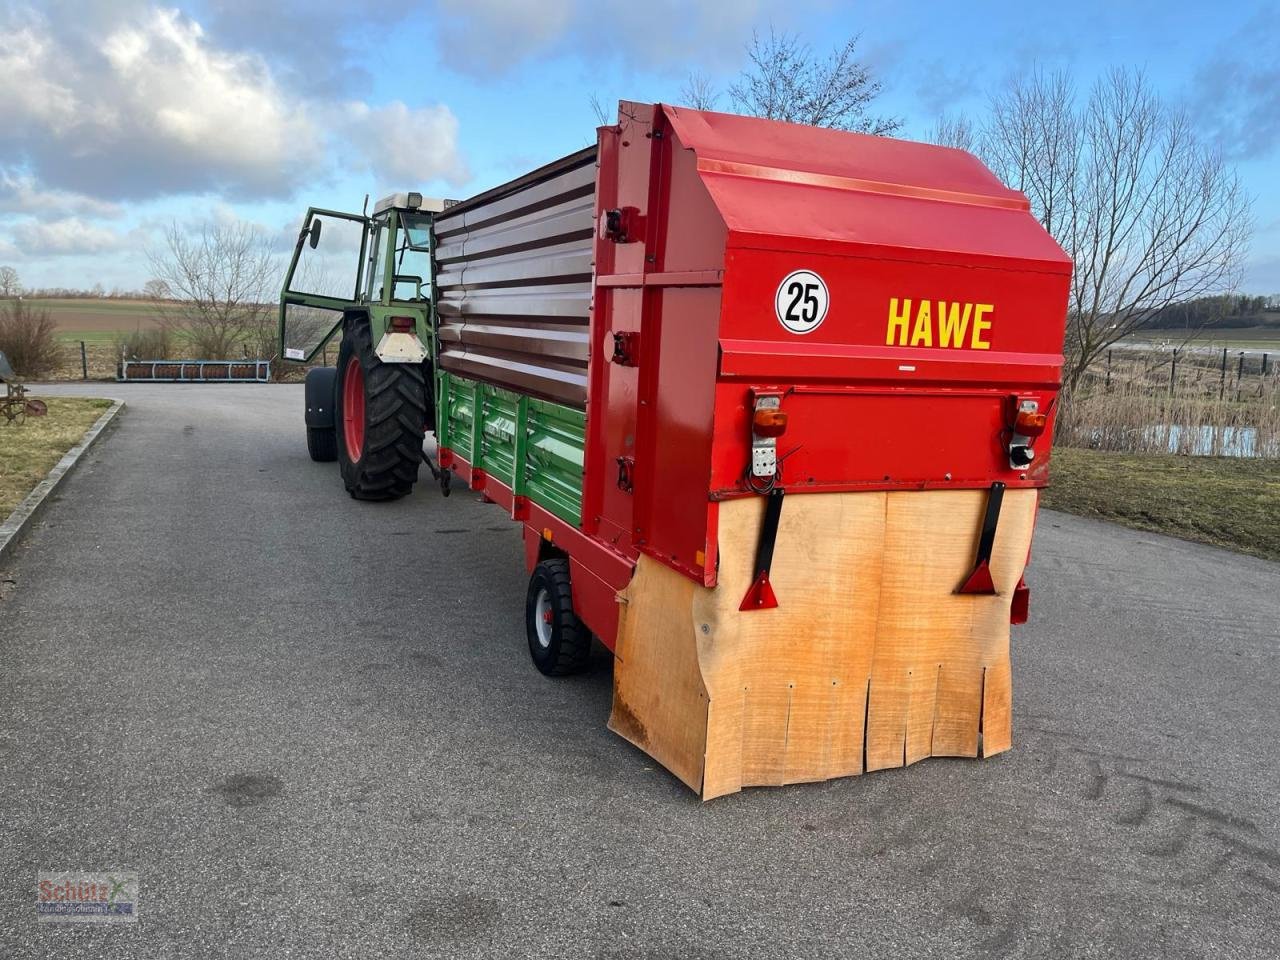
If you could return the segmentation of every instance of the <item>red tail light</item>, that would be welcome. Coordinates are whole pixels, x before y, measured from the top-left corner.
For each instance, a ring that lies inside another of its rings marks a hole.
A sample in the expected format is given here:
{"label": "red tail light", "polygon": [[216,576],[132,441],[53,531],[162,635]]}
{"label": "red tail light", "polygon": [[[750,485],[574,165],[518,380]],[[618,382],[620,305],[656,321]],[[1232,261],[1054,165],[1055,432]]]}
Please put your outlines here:
{"label": "red tail light", "polygon": [[390,318],[390,331],[396,333],[410,333],[414,331],[415,325],[415,321],[413,317],[396,316]]}

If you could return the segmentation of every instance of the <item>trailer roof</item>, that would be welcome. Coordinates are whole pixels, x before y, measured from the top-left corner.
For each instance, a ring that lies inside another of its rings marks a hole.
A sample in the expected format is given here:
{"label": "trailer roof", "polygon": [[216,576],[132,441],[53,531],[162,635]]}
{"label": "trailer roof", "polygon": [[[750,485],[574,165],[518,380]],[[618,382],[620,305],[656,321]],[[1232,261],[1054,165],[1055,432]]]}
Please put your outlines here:
{"label": "trailer roof", "polygon": [[934,145],[764,119],[661,105],[681,144],[696,153],[698,169],[738,246],[754,246],[769,237],[789,237],[790,245],[821,246],[832,242],[893,249],[899,254],[952,253],[1058,272],[1070,271],[1071,261],[1030,212],[1030,204],[1020,192],[1005,187],[981,161],[965,151]]}

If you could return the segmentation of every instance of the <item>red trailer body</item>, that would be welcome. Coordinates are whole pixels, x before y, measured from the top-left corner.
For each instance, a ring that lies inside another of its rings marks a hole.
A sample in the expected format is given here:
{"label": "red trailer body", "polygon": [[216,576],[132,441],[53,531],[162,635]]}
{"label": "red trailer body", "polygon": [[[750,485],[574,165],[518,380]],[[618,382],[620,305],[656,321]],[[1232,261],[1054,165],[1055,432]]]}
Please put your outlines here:
{"label": "red trailer body", "polygon": [[[618,635],[619,601],[642,555],[661,563],[704,589],[719,585],[720,511],[727,502],[784,489],[786,494],[1035,488],[1046,485],[1053,411],[1060,383],[1070,260],[1031,215],[1027,201],[965,152],[937,146],[723,114],[623,102],[618,124],[599,129],[581,528],[564,522],[445,450],[442,461],[524,522],[530,568],[551,545],[571,558],[574,607],[611,650]],[[772,434],[776,471],[765,483],[751,469],[761,428]],[[767,430],[755,417],[763,402]]]}

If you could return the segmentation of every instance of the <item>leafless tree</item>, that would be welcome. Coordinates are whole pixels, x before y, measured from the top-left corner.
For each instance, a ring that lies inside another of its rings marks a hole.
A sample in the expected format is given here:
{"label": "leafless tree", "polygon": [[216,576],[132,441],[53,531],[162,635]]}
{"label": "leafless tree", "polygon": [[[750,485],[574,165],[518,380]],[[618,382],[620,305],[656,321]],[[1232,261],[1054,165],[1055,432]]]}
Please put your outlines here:
{"label": "leafless tree", "polygon": [[22,289],[18,272],[12,266],[4,265],[0,267],[0,297],[9,298],[18,296]]}
{"label": "leafless tree", "polygon": [[592,93],[589,98],[589,105],[597,121],[597,126],[606,126],[612,124],[614,120],[610,118],[602,102],[597,94]]}
{"label": "leafless tree", "polygon": [[283,269],[272,251],[269,239],[247,224],[206,224],[188,229],[174,221],[164,233],[163,247],[147,253],[156,280],[166,283],[171,299],[160,303],[161,324],[185,337],[193,349],[207,359],[225,359],[240,355],[247,349],[261,350],[270,340],[274,293]]}
{"label": "leafless tree", "polygon": [[162,279],[158,278],[152,278],[146,282],[143,288],[143,296],[147,299],[157,301],[170,298],[170,289],[168,283]]}
{"label": "leafless tree", "polygon": [[883,135],[891,134],[902,125],[902,119],[871,114],[868,110],[883,86],[855,56],[858,35],[851,37],[825,57],[818,55],[795,34],[771,31],[766,38],[756,33],[747,48],[749,64],[728,92],[735,109],[747,114],[792,122]]}
{"label": "leafless tree", "polygon": [[964,116],[953,117],[944,115],[938,119],[929,137],[930,142],[971,152],[977,150],[977,132],[971,122]]}
{"label": "leafless tree", "polygon": [[680,95],[682,104],[697,110],[714,110],[719,99],[719,93],[715,88],[709,76],[701,71],[694,71],[689,74],[681,88]]}
{"label": "leafless tree", "polygon": [[1036,215],[1074,261],[1066,341],[1068,386],[1074,387],[1089,364],[1110,346],[1145,324],[1152,316],[1172,304],[1234,289],[1252,232],[1251,202],[1231,168],[1196,136],[1187,117],[1164,106],[1141,73],[1117,68],[1099,80],[1081,102],[1068,74],[1035,72],[1016,81],[994,98],[991,115],[977,143],[985,160],[1005,182],[1027,194]]}

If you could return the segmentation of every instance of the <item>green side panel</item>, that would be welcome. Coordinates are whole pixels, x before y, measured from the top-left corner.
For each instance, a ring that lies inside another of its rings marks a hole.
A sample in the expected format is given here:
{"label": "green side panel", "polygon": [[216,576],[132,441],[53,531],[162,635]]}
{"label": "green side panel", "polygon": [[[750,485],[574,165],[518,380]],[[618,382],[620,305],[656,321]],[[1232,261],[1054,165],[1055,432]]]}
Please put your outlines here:
{"label": "green side panel", "polygon": [[518,492],[515,471],[516,437],[518,410],[520,405],[518,396],[485,386],[481,388],[481,424],[479,453],[472,463]]}
{"label": "green side panel", "polygon": [[585,415],[578,410],[441,372],[438,378],[438,409],[446,414],[438,419],[438,439],[441,446],[451,448],[456,454],[567,522],[580,526],[585,435]]}
{"label": "green side panel", "polygon": [[449,447],[469,462],[473,462],[472,437],[474,421],[474,395],[477,384],[444,374],[440,379],[443,395],[437,409],[446,411],[446,416],[439,418],[442,429],[439,435],[440,445]]}
{"label": "green side panel", "polygon": [[579,410],[540,400],[528,399],[524,433],[527,443],[523,493],[533,501],[564,520],[580,526],[585,442],[585,414]]}

